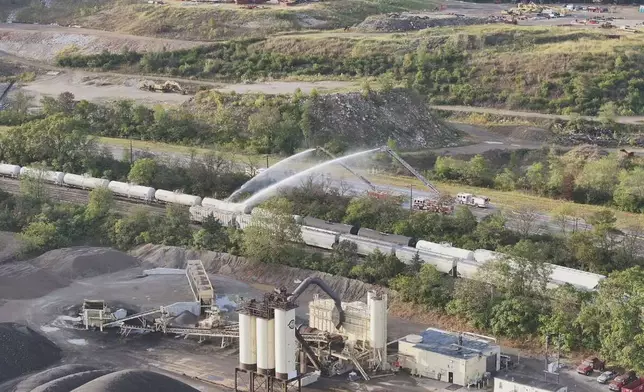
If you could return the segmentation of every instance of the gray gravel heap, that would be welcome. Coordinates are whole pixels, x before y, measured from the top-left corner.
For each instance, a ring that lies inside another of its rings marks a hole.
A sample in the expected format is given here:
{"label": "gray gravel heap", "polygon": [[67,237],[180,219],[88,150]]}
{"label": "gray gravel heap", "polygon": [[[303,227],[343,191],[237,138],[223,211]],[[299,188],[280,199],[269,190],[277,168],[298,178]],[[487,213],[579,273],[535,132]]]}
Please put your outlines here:
{"label": "gray gravel heap", "polygon": [[61,350],[52,342],[43,336],[37,333],[28,327],[17,323],[0,323],[0,383],[27,373],[47,367],[61,359]]}
{"label": "gray gravel heap", "polygon": [[96,370],[96,368],[91,366],[79,364],[67,364],[42,371],[23,380],[16,386],[15,392],[29,392],[42,385],[50,382],[76,373]]}

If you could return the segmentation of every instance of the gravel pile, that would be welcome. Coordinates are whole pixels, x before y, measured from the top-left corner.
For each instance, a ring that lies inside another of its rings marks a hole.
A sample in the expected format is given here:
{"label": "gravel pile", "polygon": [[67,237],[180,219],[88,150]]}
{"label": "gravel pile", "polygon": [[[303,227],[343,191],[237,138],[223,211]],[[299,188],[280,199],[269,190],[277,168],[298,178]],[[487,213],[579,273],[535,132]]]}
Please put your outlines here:
{"label": "gravel pile", "polygon": [[40,386],[32,390],[31,392],[68,392],[84,385],[89,382],[98,378],[114,372],[111,370],[92,370],[68,375],[51,381]]}
{"label": "gravel pile", "polygon": [[18,384],[14,392],[29,392],[38,387],[51,381],[70,375],[77,373],[95,370],[97,369],[91,366],[79,364],[68,364],[49,369],[38,373],[25,379]]}
{"label": "gravel pile", "polygon": [[187,310],[186,310],[181,313],[172,319],[169,323],[170,325],[180,327],[189,326],[193,327],[197,325],[199,317]]}
{"label": "gravel pile", "polygon": [[124,253],[108,248],[95,248],[77,247],[50,251],[30,261],[0,264],[0,299],[27,299],[41,297],[57,289],[68,286],[73,280],[92,277],[139,266],[138,260]]}
{"label": "gravel pile", "polygon": [[0,323],[0,344],[2,356],[0,354],[0,383],[27,373],[47,367],[61,359],[61,350],[53,343],[46,338],[27,327],[23,325],[15,323]]}
{"label": "gravel pile", "polygon": [[435,27],[450,26],[464,26],[491,23],[488,18],[474,17],[468,17],[460,15],[446,14],[440,15],[434,14],[391,13],[393,14],[370,16],[357,26],[357,30],[373,32],[399,32],[419,30]]}
{"label": "gravel pile", "polygon": [[57,276],[69,279],[87,278],[110,273],[138,266],[139,262],[137,259],[126,254],[109,248],[99,248],[77,247],[75,248],[66,248],[54,250],[46,253],[33,260],[32,264],[40,268]]}
{"label": "gravel pile", "polygon": [[197,390],[173,378],[154,372],[139,370],[123,370],[106,375],[89,382],[84,385],[73,390],[72,392],[140,392],[144,391],[165,392],[196,392]]}

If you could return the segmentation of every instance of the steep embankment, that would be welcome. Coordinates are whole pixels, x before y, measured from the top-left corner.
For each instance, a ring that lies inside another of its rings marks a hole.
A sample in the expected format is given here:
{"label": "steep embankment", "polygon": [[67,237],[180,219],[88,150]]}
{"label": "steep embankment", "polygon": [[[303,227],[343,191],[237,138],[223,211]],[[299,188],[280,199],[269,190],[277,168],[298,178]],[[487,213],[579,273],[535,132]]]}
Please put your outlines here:
{"label": "steep embankment", "polygon": [[346,301],[360,300],[366,298],[366,292],[375,287],[356,280],[340,277],[325,273],[273,264],[256,263],[244,258],[224,253],[191,250],[178,247],[155,245],[144,245],[130,252],[134,256],[153,267],[185,268],[186,260],[201,259],[208,273],[229,276],[248,283],[258,283],[277,287],[285,285],[292,289],[295,281],[300,281],[308,277],[318,277],[324,280],[339,295]]}
{"label": "steep embankment", "polygon": [[9,25],[0,25],[0,51],[13,55],[39,61],[53,61],[56,55],[62,51],[68,51],[72,50],[85,54],[97,54],[106,51],[119,53],[125,49],[138,52],[173,50],[185,49],[204,44],[204,42],[161,39],[114,33],[109,33],[104,31],[70,28],[57,26]]}
{"label": "steep embankment", "polygon": [[306,122],[308,145],[323,145],[330,143],[351,148],[383,146],[390,139],[394,139],[399,147],[405,149],[413,149],[455,146],[461,138],[461,133],[441,120],[432,113],[423,98],[412,90],[399,88],[384,92],[372,92],[365,94],[356,92],[327,94],[299,97],[288,95],[265,96],[258,94],[224,94],[213,91],[199,93],[185,106],[199,113],[207,113],[215,117],[221,117],[223,112],[232,118],[239,129],[248,129],[249,122],[259,114],[272,114],[276,110],[281,112],[294,105],[299,105],[300,118],[295,119],[301,127]]}

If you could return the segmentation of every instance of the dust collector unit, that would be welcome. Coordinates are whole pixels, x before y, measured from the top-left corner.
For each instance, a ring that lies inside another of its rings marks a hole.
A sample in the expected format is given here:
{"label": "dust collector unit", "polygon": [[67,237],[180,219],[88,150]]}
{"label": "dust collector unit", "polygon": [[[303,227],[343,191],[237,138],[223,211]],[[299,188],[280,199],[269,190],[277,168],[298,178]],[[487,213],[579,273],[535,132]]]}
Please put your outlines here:
{"label": "dust collector unit", "polygon": [[289,380],[297,376],[296,365],[296,351],[297,349],[295,331],[295,309],[275,309],[275,366],[276,378],[283,380]]}
{"label": "dust collector unit", "polygon": [[256,320],[257,344],[257,373],[262,374],[273,376],[275,375],[275,318],[267,319],[258,317]]}
{"label": "dust collector unit", "polygon": [[257,368],[257,331],[256,333],[257,318],[247,314],[239,313],[239,349],[240,367],[241,369],[255,371]]}

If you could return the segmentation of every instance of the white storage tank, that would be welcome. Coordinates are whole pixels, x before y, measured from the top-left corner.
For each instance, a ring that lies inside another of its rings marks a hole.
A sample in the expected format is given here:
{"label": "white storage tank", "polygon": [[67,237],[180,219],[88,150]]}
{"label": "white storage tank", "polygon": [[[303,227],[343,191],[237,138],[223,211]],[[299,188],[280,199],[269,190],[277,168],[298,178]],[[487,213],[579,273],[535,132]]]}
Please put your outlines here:
{"label": "white storage tank", "polygon": [[105,187],[107,188],[110,182],[109,180],[80,175],[68,173],[64,174],[63,183],[69,186],[76,187],[84,189],[95,189],[101,187]]}
{"label": "white storage tank", "polygon": [[446,244],[440,244],[422,240],[419,240],[416,245],[417,249],[429,251],[435,253],[453,257],[464,260],[468,260],[475,261],[474,252],[470,251],[470,250],[453,247]]}
{"label": "white storage tank", "polygon": [[64,173],[56,171],[52,171],[34,168],[22,167],[20,171],[20,176],[28,176],[33,177],[37,179],[41,179],[46,182],[51,183],[58,185],[63,185]]}
{"label": "white storage tank", "polygon": [[275,309],[275,366],[276,378],[283,380],[288,380],[297,376],[296,365],[296,353],[297,347],[295,333],[295,309]]}
{"label": "white storage tank", "polygon": [[261,374],[271,375],[275,375],[275,320],[271,319],[257,318],[256,324],[257,338],[257,372]]}
{"label": "white storage tank", "polygon": [[0,164],[0,176],[5,176],[13,178],[15,178],[19,177],[21,171],[21,167],[17,165],[5,164]]}
{"label": "white storage tank", "polygon": [[250,315],[239,313],[239,348],[240,368],[242,369],[255,371],[257,368],[257,346],[256,317]]}
{"label": "white storage tank", "polygon": [[196,206],[201,205],[202,197],[192,195],[173,192],[165,190],[156,190],[155,195],[155,199],[163,202],[183,205],[190,206]]}
{"label": "white storage tank", "polygon": [[368,294],[367,303],[369,308],[370,318],[370,326],[369,337],[371,348],[378,349],[383,349],[386,347],[387,333],[387,296],[383,293],[377,293],[373,291],[369,291]]}
{"label": "white storage tank", "polygon": [[316,247],[326,249],[332,249],[338,240],[339,234],[335,232],[330,231],[311,227],[307,226],[301,226],[302,239],[305,244]]}

